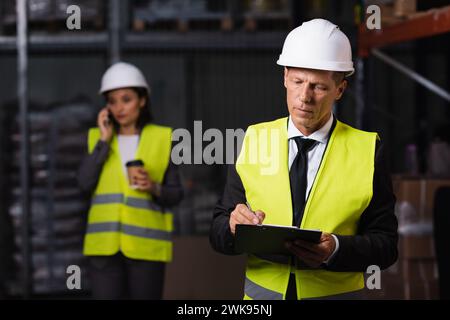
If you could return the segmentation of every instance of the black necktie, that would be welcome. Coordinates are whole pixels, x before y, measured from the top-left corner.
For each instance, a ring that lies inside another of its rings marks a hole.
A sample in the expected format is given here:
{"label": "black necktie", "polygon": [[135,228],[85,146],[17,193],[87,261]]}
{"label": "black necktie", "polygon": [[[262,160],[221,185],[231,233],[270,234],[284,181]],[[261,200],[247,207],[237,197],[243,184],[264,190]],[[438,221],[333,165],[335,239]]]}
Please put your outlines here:
{"label": "black necktie", "polygon": [[307,188],[307,153],[312,147],[316,142],[315,140],[307,139],[302,138],[298,136],[293,138],[297,145],[298,151],[296,156],[291,166],[290,171],[290,178],[291,192],[293,211],[293,225],[299,227],[302,220],[305,203],[306,192]]}

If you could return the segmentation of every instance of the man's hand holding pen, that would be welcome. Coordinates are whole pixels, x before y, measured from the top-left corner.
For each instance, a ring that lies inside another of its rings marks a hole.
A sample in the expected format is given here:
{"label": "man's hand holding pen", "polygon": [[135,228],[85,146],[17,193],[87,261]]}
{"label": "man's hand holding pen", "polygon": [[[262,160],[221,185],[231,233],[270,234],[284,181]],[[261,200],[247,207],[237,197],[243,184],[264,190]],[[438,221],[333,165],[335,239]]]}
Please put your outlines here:
{"label": "man's hand holding pen", "polygon": [[254,212],[250,209],[248,205],[242,204],[237,204],[235,208],[231,213],[229,223],[232,234],[234,235],[235,233],[236,224],[247,224],[254,225],[261,224],[265,218],[265,213],[259,210]]}

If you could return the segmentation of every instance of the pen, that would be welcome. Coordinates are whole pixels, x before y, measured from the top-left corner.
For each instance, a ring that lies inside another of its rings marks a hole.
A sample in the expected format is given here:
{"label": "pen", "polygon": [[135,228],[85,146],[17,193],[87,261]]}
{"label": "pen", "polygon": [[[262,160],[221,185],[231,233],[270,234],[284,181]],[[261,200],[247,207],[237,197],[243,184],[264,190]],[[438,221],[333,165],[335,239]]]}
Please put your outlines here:
{"label": "pen", "polygon": [[[259,222],[259,218],[252,209],[249,203],[248,202],[247,200],[246,203],[246,204],[250,211],[252,211],[253,214],[254,212],[254,214],[258,219]],[[256,225],[260,226],[263,224],[259,223]]]}
{"label": "pen", "polygon": [[249,203],[248,202],[247,200],[246,204],[250,211],[254,212],[251,207]]}

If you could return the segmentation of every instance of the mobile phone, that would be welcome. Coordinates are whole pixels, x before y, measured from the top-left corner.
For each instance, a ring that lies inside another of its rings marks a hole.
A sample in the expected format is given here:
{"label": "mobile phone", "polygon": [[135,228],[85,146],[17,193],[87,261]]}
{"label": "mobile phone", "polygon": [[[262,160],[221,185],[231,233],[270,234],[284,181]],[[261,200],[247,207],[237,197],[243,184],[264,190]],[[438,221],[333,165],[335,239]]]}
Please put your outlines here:
{"label": "mobile phone", "polygon": [[108,109],[108,119],[104,121],[104,125],[105,127],[110,126],[113,122],[113,118],[112,114]]}

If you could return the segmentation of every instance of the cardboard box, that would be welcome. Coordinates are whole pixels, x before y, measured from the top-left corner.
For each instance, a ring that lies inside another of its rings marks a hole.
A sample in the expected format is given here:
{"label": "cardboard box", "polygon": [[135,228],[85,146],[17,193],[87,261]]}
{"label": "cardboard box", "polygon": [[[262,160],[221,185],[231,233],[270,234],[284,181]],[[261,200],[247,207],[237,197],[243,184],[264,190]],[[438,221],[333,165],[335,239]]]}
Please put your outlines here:
{"label": "cardboard box", "polygon": [[437,264],[435,259],[404,259],[402,262],[402,272],[403,280],[408,283],[412,285],[416,285],[424,281],[431,281],[438,280],[438,275]]}
{"label": "cardboard box", "polygon": [[401,235],[399,238],[399,259],[413,259],[434,258],[435,256],[434,239],[432,235]]}
{"label": "cardboard box", "polygon": [[433,299],[438,299],[438,275],[436,261],[430,257],[423,259],[400,259],[392,266],[386,270],[382,271],[381,276],[381,289],[377,289],[369,290],[367,287],[364,291],[365,299],[380,300],[399,300],[422,299],[426,300]]}
{"label": "cardboard box", "polygon": [[416,0],[395,0],[394,5],[394,15],[398,17],[403,17],[407,16],[416,12],[417,2]]}
{"label": "cardboard box", "polygon": [[439,294],[438,289],[438,273],[435,259],[429,258],[431,259],[406,259],[402,260],[402,275],[404,286],[404,299],[408,300],[415,299],[425,299],[423,300],[438,299]]}
{"label": "cardboard box", "polygon": [[389,300],[401,300],[405,299],[405,289],[404,282],[401,276],[395,276],[387,274],[382,275],[382,299]]}
{"label": "cardboard box", "polygon": [[409,284],[405,288],[405,294],[404,299],[409,300],[434,300],[439,299],[439,286],[437,280],[430,281],[424,281],[420,283]]}
{"label": "cardboard box", "polygon": [[432,220],[433,216],[434,200],[434,196],[437,189],[443,186],[450,186],[450,179],[435,179],[423,177],[407,177],[395,176],[393,179],[393,184],[394,192],[397,198],[397,203],[403,202],[407,202],[414,207],[418,215],[418,220]]}
{"label": "cardboard box", "polygon": [[[383,272],[382,283],[382,290],[378,292],[370,292],[371,297],[377,299],[439,299],[438,282],[438,273],[435,255],[434,239],[432,229],[435,192],[442,186],[450,186],[450,179],[438,179],[422,176],[418,177],[406,176],[393,176],[393,183],[394,192],[397,198],[396,214],[399,219],[399,227],[404,233],[400,234],[399,241],[399,259],[395,264]],[[400,219],[400,215],[406,215],[406,219]],[[414,228],[404,228],[409,225]]]}
{"label": "cardboard box", "polygon": [[380,9],[381,19],[381,23],[383,28],[396,24],[403,21],[403,19],[404,18],[395,16],[394,10],[394,6],[389,4],[383,4],[379,5]]}
{"label": "cardboard box", "polygon": [[438,289],[438,282],[432,271],[434,262],[429,261],[422,264],[425,275],[425,280],[423,280],[419,266],[419,263],[416,262],[409,266],[411,270],[408,278],[406,279],[401,275],[393,275],[386,272],[382,272],[381,285],[381,290],[370,290],[366,289],[365,292],[366,299],[387,300],[403,300],[420,299],[424,300],[437,299],[439,294]]}

